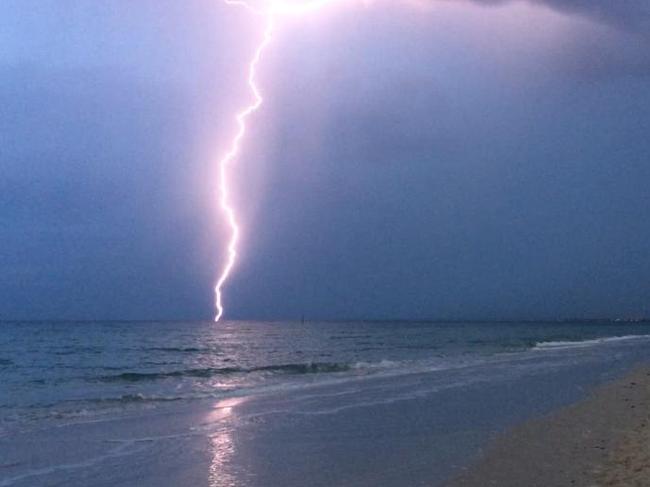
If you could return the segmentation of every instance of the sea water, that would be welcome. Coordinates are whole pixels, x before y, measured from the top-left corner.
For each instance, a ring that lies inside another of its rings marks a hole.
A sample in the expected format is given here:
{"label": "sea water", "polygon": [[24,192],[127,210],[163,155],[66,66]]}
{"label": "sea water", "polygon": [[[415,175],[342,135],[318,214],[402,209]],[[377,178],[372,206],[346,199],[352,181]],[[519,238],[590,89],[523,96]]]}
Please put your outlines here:
{"label": "sea water", "polygon": [[650,323],[608,322],[435,323],[427,322],[205,322],[0,322],[0,485],[180,485],[241,486],[276,485],[438,485],[472,459],[491,436],[514,423],[579,398],[590,386],[616,376],[649,357]]}

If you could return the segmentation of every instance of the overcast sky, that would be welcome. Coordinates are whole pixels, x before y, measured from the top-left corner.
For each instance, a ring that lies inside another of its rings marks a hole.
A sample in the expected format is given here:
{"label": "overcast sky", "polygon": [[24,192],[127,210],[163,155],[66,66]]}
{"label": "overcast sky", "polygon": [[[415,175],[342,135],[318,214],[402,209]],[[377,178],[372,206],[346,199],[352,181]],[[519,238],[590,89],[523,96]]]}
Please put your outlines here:
{"label": "overcast sky", "polygon": [[[243,224],[242,256],[225,294],[226,318],[312,318],[509,319],[579,317],[636,317],[650,314],[650,8],[645,0],[532,0],[528,1],[378,0],[364,4],[353,1],[301,19],[283,20],[261,67],[260,82],[268,102],[253,123],[234,177]],[[232,113],[247,100],[245,66],[260,35],[260,21],[241,9],[224,6],[217,0],[5,0],[0,3],[0,318],[150,319],[211,318],[214,286],[227,237],[216,208],[216,162],[235,130]]]}

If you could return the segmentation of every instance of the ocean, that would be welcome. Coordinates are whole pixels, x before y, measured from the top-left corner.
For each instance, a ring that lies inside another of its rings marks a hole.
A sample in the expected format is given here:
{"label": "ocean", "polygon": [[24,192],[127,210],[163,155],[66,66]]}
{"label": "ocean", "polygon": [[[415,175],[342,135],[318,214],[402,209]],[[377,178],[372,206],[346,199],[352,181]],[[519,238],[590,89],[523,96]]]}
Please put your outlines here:
{"label": "ocean", "polygon": [[411,322],[206,322],[0,322],[0,486],[95,485],[181,486],[366,485],[439,485],[472,460],[491,437],[514,424],[582,397],[592,386],[620,375],[650,356],[650,323],[579,322],[463,323]]}

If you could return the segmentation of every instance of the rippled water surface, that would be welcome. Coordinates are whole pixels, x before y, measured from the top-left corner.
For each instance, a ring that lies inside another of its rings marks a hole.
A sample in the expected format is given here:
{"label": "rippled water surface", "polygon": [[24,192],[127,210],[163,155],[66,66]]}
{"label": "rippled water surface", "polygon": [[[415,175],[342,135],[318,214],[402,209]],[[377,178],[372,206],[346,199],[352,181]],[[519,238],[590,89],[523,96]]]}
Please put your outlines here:
{"label": "rippled water surface", "polygon": [[259,394],[271,391],[308,387],[315,384],[351,380],[377,375],[395,375],[455,368],[517,356],[526,357],[545,352],[571,348],[592,347],[619,340],[639,340],[650,333],[650,323],[447,323],[385,322],[299,323],[232,322],[216,325],[210,322],[6,322],[0,324],[0,412],[4,423],[105,413],[129,407],[153,406],[169,402]]}
{"label": "rippled water surface", "polygon": [[650,358],[650,323],[425,323],[405,322],[275,323],[253,322],[142,322],[32,323],[0,322],[0,487],[98,486],[175,487],[179,486],[232,487],[304,486],[306,478],[313,487],[430,485],[440,487],[483,449],[491,437],[514,424],[579,399],[593,386],[620,375]]}

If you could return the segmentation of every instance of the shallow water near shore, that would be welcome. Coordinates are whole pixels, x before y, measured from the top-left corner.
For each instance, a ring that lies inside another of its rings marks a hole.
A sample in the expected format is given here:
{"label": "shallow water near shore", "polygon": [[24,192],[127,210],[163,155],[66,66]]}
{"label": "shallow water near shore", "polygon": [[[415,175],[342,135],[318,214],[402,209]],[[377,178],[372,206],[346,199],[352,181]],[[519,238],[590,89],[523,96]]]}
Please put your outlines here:
{"label": "shallow water near shore", "polygon": [[650,323],[423,323],[399,322],[295,323],[230,322],[216,326],[212,323],[123,323],[1,323],[0,333],[0,485],[195,485],[218,486],[316,485],[440,485],[474,457],[491,436],[514,423],[579,398],[589,386],[613,378],[649,356]]}

